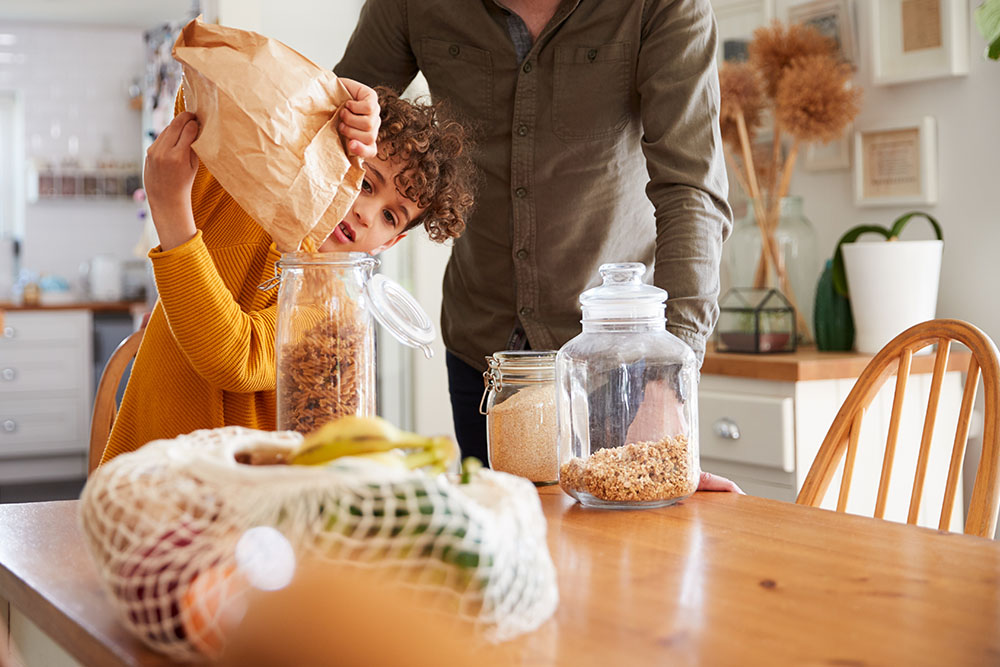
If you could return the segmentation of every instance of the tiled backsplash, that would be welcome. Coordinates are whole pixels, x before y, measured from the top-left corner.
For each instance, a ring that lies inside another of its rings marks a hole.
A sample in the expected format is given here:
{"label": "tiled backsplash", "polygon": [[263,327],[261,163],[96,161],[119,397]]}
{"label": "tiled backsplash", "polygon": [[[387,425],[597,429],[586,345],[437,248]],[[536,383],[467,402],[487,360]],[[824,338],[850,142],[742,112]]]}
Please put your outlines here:
{"label": "tiled backsplash", "polygon": [[[144,47],[142,30],[132,29],[24,24],[0,26],[3,37],[0,44],[0,90],[19,90],[24,106],[26,159],[56,166],[74,162],[84,169],[110,163],[140,165],[142,159],[141,112],[129,106],[130,86],[144,76]],[[37,272],[59,274],[72,281],[76,278],[79,265],[97,254],[109,254],[124,259],[130,258],[144,226],[137,214],[138,206],[130,201],[80,200],[40,201],[26,205],[22,266]]]}

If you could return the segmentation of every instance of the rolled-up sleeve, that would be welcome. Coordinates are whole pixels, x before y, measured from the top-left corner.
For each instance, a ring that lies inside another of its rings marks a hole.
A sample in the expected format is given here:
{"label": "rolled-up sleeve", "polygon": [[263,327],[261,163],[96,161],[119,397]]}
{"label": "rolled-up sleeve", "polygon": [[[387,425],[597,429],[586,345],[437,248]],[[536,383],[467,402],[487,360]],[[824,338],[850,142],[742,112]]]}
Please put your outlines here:
{"label": "rolled-up sleeve", "polygon": [[649,175],[647,194],[655,207],[656,235],[654,283],[668,292],[668,328],[691,346],[702,359],[706,340],[718,318],[719,279],[722,245],[731,230],[732,214],[727,202],[728,183],[718,122],[719,92],[716,58],[717,30],[709,0],[650,2],[644,21],[643,36],[636,72],[643,127],[643,148]]}

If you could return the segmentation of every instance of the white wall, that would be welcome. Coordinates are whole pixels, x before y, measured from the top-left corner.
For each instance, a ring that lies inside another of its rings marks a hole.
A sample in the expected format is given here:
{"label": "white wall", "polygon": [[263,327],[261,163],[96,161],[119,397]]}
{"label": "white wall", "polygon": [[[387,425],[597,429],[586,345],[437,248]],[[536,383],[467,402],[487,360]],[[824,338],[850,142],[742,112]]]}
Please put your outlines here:
{"label": "white wall", "polygon": [[[0,32],[13,36],[13,43],[3,49],[15,55],[0,63],[0,89],[20,91],[24,106],[25,158],[59,164],[74,158],[84,167],[105,159],[139,166],[141,158],[141,113],[128,107],[128,86],[135,79],[144,75],[144,50],[142,30],[131,28],[82,27],[46,24],[6,24]],[[79,264],[102,252],[128,259],[142,229],[137,207],[129,200],[100,200],[64,199],[26,204],[22,266],[31,270],[61,275],[74,281]]]}
{"label": "white wall", "polygon": [[[803,196],[806,214],[818,232],[822,258],[831,256],[836,242],[846,229],[859,224],[889,225],[900,213],[916,208],[932,213],[942,224],[945,242],[937,316],[965,319],[980,327],[995,340],[1000,341],[1000,310],[996,306],[996,287],[1000,282],[1000,263],[996,258],[1000,245],[1000,179],[996,166],[1000,148],[1000,62],[982,60],[985,43],[972,21],[972,10],[981,3],[977,0],[969,0],[969,35],[970,69],[968,76],[925,81],[891,86],[876,86],[872,83],[870,2],[879,0],[862,0],[855,3],[861,59],[855,81],[864,89],[863,108],[856,122],[857,127],[889,121],[917,119],[927,114],[937,119],[939,204],[925,207],[856,207],[853,202],[853,170],[811,172],[797,167],[789,191]],[[928,238],[926,223],[916,219],[904,238]]]}
{"label": "white wall", "polygon": [[255,31],[281,41],[295,49],[321,66],[331,69],[340,59],[356,23],[364,0],[283,0],[279,2],[264,0],[203,0],[206,19],[217,18],[221,24],[242,29]]}

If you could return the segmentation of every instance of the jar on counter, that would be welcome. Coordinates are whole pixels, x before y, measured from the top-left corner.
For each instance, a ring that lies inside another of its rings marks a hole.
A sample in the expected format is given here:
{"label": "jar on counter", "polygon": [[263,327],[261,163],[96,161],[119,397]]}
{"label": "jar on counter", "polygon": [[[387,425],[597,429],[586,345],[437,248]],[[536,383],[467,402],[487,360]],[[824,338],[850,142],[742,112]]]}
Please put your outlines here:
{"label": "jar on counter", "polygon": [[380,262],[366,253],[317,253],[297,252],[283,254],[276,267],[280,270],[276,339],[277,383],[277,425],[279,429],[308,433],[339,417],[347,415],[370,416],[376,412],[375,341],[373,317],[403,343],[421,349],[430,358],[434,328],[425,312],[406,290],[383,275],[372,275]]}
{"label": "jar on counter", "polygon": [[585,506],[608,508],[658,507],[674,503],[696,491],[699,476],[697,388],[698,370],[696,358],[690,347],[666,330],[665,291],[641,281],[646,269],[640,262],[601,265],[602,284],[581,294],[583,332],[568,342],[558,351],[556,362],[559,464],[559,483],[564,490]]}
{"label": "jar on counter", "polygon": [[488,369],[484,374],[485,388],[479,411],[486,415],[488,459],[492,469],[524,477],[540,486],[555,484],[558,480],[558,457],[556,440],[555,375],[555,350],[538,351],[500,351],[487,358]]}

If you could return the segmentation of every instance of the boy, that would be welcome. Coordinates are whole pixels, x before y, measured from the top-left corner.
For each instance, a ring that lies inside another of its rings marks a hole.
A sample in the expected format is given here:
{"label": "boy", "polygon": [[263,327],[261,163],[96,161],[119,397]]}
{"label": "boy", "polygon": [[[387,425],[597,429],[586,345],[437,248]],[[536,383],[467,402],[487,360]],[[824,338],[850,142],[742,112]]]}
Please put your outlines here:
{"label": "boy", "polygon": [[[199,132],[195,115],[181,111],[148,150],[143,182],[161,245],[150,252],[159,298],[145,331],[120,409],[102,458],[102,463],[155,439],[169,438],[203,428],[237,425],[266,430],[275,430],[275,339],[277,290],[261,291],[256,287],[273,275],[273,265],[281,257],[267,233],[248,216],[200,163],[190,147]],[[396,244],[411,228],[423,224],[432,240],[440,242],[460,235],[472,203],[472,167],[465,148],[466,132],[458,123],[440,118],[437,106],[410,104],[388,89],[375,90],[342,78],[353,99],[345,105],[338,128],[350,153],[367,160],[361,191],[344,220],[319,247],[320,252],[360,251],[376,254]]]}

